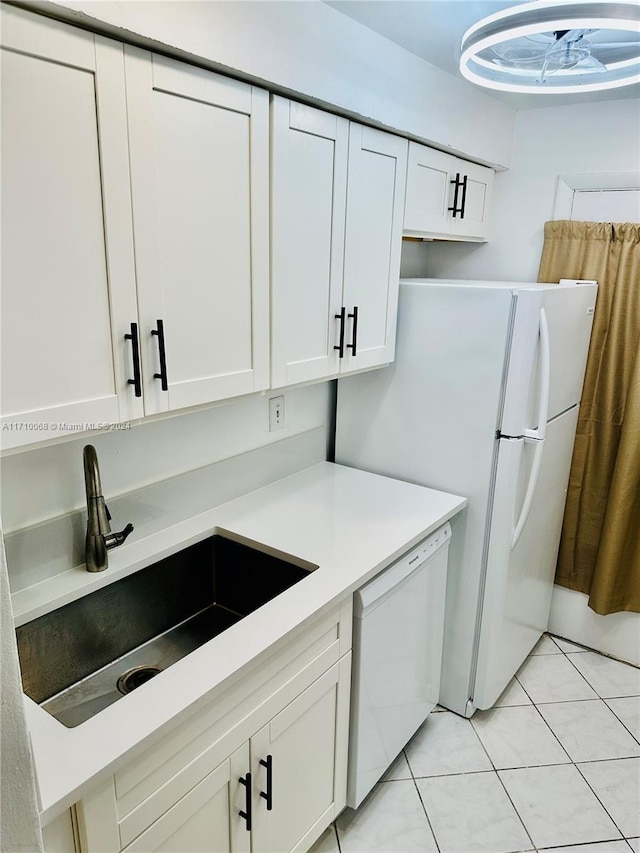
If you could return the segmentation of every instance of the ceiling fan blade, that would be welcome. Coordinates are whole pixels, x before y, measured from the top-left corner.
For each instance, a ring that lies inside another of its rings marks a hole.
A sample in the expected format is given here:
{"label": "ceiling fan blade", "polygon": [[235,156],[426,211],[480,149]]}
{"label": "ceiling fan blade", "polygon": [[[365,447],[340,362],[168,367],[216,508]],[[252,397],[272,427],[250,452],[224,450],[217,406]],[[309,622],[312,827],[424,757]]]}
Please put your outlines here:
{"label": "ceiling fan blade", "polygon": [[579,62],[576,67],[580,69],[589,69],[596,70],[602,72],[607,72],[607,67],[601,62],[592,55],[590,55]]}
{"label": "ceiling fan blade", "polygon": [[494,45],[491,49],[494,54],[500,58],[509,61],[520,61],[524,62],[539,61],[543,60],[548,48],[548,44],[534,43],[528,42],[524,39],[514,39],[506,42]]}

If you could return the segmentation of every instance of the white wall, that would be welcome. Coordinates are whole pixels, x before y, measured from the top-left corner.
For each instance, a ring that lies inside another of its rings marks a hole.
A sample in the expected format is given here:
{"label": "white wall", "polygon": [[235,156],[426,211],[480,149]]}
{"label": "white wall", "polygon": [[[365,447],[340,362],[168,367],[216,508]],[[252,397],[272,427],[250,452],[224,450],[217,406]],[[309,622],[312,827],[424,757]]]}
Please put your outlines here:
{"label": "white wall", "polygon": [[315,428],[329,429],[331,395],[329,382],[283,391],[285,399],[285,428],[274,432],[268,430],[268,400],[272,393],[257,394],[211,407],[134,425],[128,430],[83,435],[56,444],[23,451],[3,458],[0,473],[3,528],[8,533],[85,507],[82,449],[87,442],[93,444],[98,452],[103,491],[107,499],[175,475],[222,460]]}
{"label": "white wall", "polygon": [[465,81],[458,80],[318,0],[270,0],[266,2],[227,0],[196,2],[192,0],[105,2],[93,0],[58,0],[54,3],[34,3],[54,14],[81,21],[90,26],[107,25],[114,37],[129,38],[134,34],[154,40],[158,44],[210,62],[221,70],[247,76],[277,91],[295,94],[421,140],[428,141],[485,163],[509,166],[515,111]]}
{"label": "white wall", "polygon": [[640,161],[640,101],[627,99],[524,111],[517,114],[512,166],[509,171],[496,174],[493,199],[490,236],[488,244],[404,244],[403,275],[536,281],[543,240],[543,227],[546,220],[552,219],[558,175],[638,171]]}
{"label": "white wall", "polygon": [[621,612],[604,616],[597,614],[588,607],[588,595],[559,586],[554,586],[548,629],[550,633],[640,667],[640,613]]}

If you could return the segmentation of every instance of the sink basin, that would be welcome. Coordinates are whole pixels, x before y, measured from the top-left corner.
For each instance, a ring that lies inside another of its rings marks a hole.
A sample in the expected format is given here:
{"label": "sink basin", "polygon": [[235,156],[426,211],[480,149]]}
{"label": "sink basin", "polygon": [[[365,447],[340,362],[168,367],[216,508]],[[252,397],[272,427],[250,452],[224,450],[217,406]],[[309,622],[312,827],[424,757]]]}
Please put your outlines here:
{"label": "sink basin", "polygon": [[296,583],[318,567],[291,557],[274,556],[223,535],[217,534],[16,629],[24,692],[67,727],[75,727],[115,702]]}

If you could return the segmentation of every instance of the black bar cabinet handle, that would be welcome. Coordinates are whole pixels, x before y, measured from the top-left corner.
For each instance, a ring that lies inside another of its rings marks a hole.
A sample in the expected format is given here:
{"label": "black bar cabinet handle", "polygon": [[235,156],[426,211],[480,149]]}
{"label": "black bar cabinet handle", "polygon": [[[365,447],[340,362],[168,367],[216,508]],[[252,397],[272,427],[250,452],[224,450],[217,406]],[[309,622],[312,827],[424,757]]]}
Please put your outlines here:
{"label": "black bar cabinet handle", "polygon": [[344,348],[346,317],[346,308],[342,306],[340,313],[334,315],[335,319],[340,319],[339,345],[334,345],[334,350],[339,350],[339,358],[344,358]]}
{"label": "black bar cabinet handle", "polygon": [[245,819],[247,832],[252,830],[252,808],[251,785],[251,773],[248,771],[245,777],[239,777],[240,784],[244,785],[246,790],[245,793],[245,811],[239,810],[239,816],[244,819]]}
{"label": "black bar cabinet handle", "polygon": [[466,200],[467,186],[467,180],[469,176],[465,175],[462,182],[462,199],[461,203],[460,212],[461,219],[463,219],[465,215]]}
{"label": "black bar cabinet handle", "polygon": [[458,191],[461,185],[460,178],[460,174],[458,171],[455,178],[449,182],[454,186],[454,193],[453,206],[447,209],[451,212],[454,219],[459,211],[458,206]]}
{"label": "black bar cabinet handle", "polygon": [[352,356],[356,357],[357,353],[356,347],[357,345],[357,337],[358,315],[358,307],[354,305],[353,312],[348,314],[348,318],[353,319],[352,334],[352,342],[349,344],[347,344],[347,349],[352,349]]}
{"label": "black bar cabinet handle", "polygon": [[158,336],[158,342],[160,366],[160,373],[155,373],[153,378],[161,380],[161,387],[163,391],[168,391],[165,345],[164,330],[163,321],[159,319],[155,322],[157,323],[157,328],[151,330],[151,336]]}
{"label": "black bar cabinet handle", "polygon": [[142,397],[141,381],[138,330],[137,323],[130,323],[130,333],[125,333],[124,338],[132,341],[132,355],[134,378],[128,380],[128,384],[134,385],[135,393],[136,397]]}
{"label": "black bar cabinet handle", "polygon": [[266,807],[267,811],[272,810],[273,802],[273,759],[271,754],[266,756],[266,760],[260,759],[260,765],[266,768],[266,793],[260,790],[260,797],[266,799]]}

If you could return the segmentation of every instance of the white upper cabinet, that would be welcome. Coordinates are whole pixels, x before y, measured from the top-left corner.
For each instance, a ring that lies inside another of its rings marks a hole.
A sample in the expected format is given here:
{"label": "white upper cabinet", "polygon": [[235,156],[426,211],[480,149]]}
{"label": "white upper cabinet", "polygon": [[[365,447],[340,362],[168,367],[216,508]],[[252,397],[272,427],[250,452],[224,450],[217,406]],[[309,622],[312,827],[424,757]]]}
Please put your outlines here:
{"label": "white upper cabinet", "polygon": [[346,338],[341,373],[373,367],[388,363],[394,359],[404,196],[407,155],[407,140],[351,122],[349,140],[347,207],[344,257],[343,305],[347,308]]}
{"label": "white upper cabinet", "polygon": [[137,321],[129,185],[126,111],[122,45],[5,5],[2,10],[2,447],[9,448],[81,430],[86,422],[111,423],[143,416],[142,398],[134,395],[131,341],[123,337]]}
{"label": "white upper cabinet", "polygon": [[407,150],[406,140],[347,121],[336,116],[277,97],[272,97],[272,387],[328,377],[385,364],[393,359]]}
{"label": "white upper cabinet", "polygon": [[411,142],[409,146],[409,155],[404,222],[404,233],[410,236],[469,241],[486,241],[488,233],[490,202],[494,173],[492,169],[465,161],[448,154]]}
{"label": "white upper cabinet", "polygon": [[346,119],[278,97],[272,97],[272,191],[271,201],[272,253],[272,386],[277,387],[326,377],[338,373],[337,335],[342,301],[342,288],[349,123]]}
{"label": "white upper cabinet", "polygon": [[146,414],[187,407],[268,388],[269,354],[269,161],[268,95],[265,91],[220,75],[127,46],[125,51],[133,207],[145,407]]}

